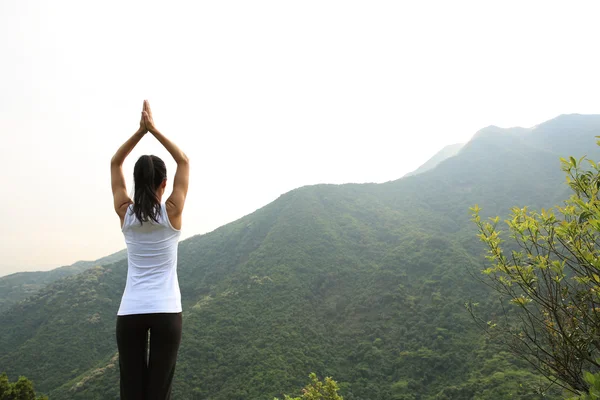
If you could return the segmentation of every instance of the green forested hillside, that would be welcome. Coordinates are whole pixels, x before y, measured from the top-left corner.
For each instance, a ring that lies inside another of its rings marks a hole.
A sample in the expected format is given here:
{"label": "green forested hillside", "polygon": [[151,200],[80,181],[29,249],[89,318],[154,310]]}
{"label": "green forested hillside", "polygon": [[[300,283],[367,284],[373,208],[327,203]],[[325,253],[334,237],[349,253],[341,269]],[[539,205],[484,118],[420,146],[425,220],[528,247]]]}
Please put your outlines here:
{"label": "green forested hillside", "polygon": [[66,266],[47,271],[23,272],[16,273],[0,277],[0,313],[20,301],[36,293],[45,286],[62,278],[77,274],[93,266],[109,264],[126,257],[126,250],[121,251],[94,261],[79,261],[70,266]]}
{"label": "green forested hillside", "polygon": [[[469,273],[483,267],[482,250],[469,219],[469,207],[477,203],[489,214],[505,214],[512,205],[549,206],[565,198],[567,190],[557,157],[584,154],[598,158],[594,135],[600,135],[600,116],[562,116],[530,130],[502,130],[493,127],[482,130],[458,154],[425,173],[382,184],[317,185],[295,189],[252,214],[205,235],[193,237],[180,243],[179,275],[184,305],[184,330],[173,396],[179,399],[270,399],[302,388],[309,373],[336,378],[345,399],[537,399],[548,384],[494,343],[488,343],[475,327],[463,305],[472,298],[487,306],[495,301]],[[118,370],[114,332],[115,316],[125,282],[126,261],[120,261],[59,280],[0,314],[0,369],[13,378],[21,373],[34,381],[37,389],[55,399],[118,399]],[[553,147],[549,141],[562,139],[555,126],[568,127],[573,153],[562,154],[563,147]],[[545,398],[560,398],[557,390],[549,389]]]}

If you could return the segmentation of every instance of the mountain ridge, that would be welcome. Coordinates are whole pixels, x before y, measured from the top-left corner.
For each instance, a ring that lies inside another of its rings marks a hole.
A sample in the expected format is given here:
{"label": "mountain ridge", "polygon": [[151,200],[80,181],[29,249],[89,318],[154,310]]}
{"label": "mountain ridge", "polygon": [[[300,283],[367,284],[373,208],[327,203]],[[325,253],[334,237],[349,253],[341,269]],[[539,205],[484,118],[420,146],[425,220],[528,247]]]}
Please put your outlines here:
{"label": "mountain ridge", "polygon": [[[448,145],[445,146],[415,170],[404,175],[403,177],[413,176],[433,169],[447,159],[454,156],[466,146],[471,145],[474,140],[476,141],[484,137],[495,135],[499,135],[505,139],[511,138],[515,144],[523,142],[523,143],[537,147],[544,148],[544,140],[547,140],[548,133],[555,135],[563,133],[564,129],[568,129],[574,122],[578,125],[578,129],[583,129],[583,134],[586,134],[589,129],[595,129],[600,122],[600,114],[581,114],[573,113],[571,114],[563,114],[544,122],[529,128],[516,126],[507,128],[503,128],[495,125],[490,125],[480,129],[476,132],[468,142]],[[560,154],[563,158],[570,150],[581,154],[581,148],[577,147],[565,146],[562,143],[546,150]],[[541,131],[546,131],[546,137],[538,138],[535,136]]]}
{"label": "mountain ridge", "polygon": [[403,177],[413,176],[427,171],[436,167],[439,163],[452,156],[456,155],[465,144],[466,143],[456,143],[444,147],[424,163],[415,170],[404,175]]}
{"label": "mountain ridge", "polygon": [[0,313],[15,304],[36,293],[45,286],[62,278],[80,273],[93,266],[108,264],[126,257],[126,249],[106,256],[94,261],[78,261],[71,265],[59,267],[48,271],[27,271],[14,273],[0,277]]}
{"label": "mountain ridge", "polygon": [[[173,395],[182,398],[229,400],[273,398],[301,386],[310,371],[336,378],[346,399],[423,399],[472,398],[474,393],[487,393],[486,398],[532,398],[538,377],[522,363],[481,338],[463,308],[464,302],[474,296],[493,312],[492,300],[468,272],[482,267],[482,250],[469,219],[469,206],[479,203],[486,215],[505,214],[514,204],[545,208],[563,199],[567,190],[556,153],[496,135],[474,137],[456,156],[421,174],[380,184],[311,185],[295,189],[252,213],[205,235],[196,235],[179,243],[179,274],[184,310],[184,331]],[[61,399],[117,399],[118,370],[115,366],[114,317],[125,282],[126,260],[122,260],[59,280],[0,314],[4,323],[0,328],[0,367],[13,376],[20,374],[30,377],[42,391]],[[589,150],[594,144],[594,135],[575,128],[578,148]],[[551,134],[552,123],[541,129],[542,139]],[[511,380],[494,379],[496,373],[506,374]],[[600,122],[593,133],[600,134]],[[555,393],[547,398],[561,398]]]}

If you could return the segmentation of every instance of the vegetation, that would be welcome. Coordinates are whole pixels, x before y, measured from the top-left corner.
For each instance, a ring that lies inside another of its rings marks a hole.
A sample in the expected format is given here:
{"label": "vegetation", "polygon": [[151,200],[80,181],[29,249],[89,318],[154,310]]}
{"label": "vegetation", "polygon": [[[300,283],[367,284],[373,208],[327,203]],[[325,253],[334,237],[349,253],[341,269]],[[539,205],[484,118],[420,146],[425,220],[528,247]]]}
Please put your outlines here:
{"label": "vegetation", "polygon": [[47,396],[42,396],[36,397],[36,396],[32,382],[26,378],[21,376],[15,383],[11,383],[5,373],[0,374],[0,400],[48,400]]}
{"label": "vegetation", "polygon": [[72,265],[58,268],[49,271],[21,272],[8,275],[0,278],[0,313],[21,301],[35,294],[48,285],[62,278],[80,273],[93,266],[109,264],[122,259],[127,256],[125,251],[121,251],[95,261],[79,261]]}
{"label": "vegetation", "polygon": [[293,398],[287,395],[284,396],[284,400],[343,400],[343,398],[338,394],[339,388],[337,383],[330,377],[326,377],[324,381],[320,381],[314,373],[310,373],[309,377],[311,381],[302,391],[302,396]]}
{"label": "vegetation", "polygon": [[505,310],[502,319],[487,322],[487,331],[503,338],[513,351],[524,358],[549,379],[575,393],[587,392],[590,385],[584,371],[599,372],[600,365],[600,165],[590,160],[586,170],[581,162],[572,157],[562,161],[567,180],[574,193],[564,206],[552,210],[530,211],[526,208],[514,208],[507,223],[511,238],[518,244],[518,249],[504,250],[502,238],[497,226],[500,217],[493,218],[491,222],[482,222],[478,207],[473,208],[474,220],[480,231],[479,237],[489,248],[488,259],[494,263],[485,272],[494,290],[514,306],[514,318],[512,310]]}
{"label": "vegetation", "polygon": [[[492,216],[518,203],[542,209],[566,198],[557,166],[558,154],[551,146],[554,127],[565,122],[561,118],[515,140],[510,132],[483,130],[458,153],[431,171],[384,184],[317,185],[293,190],[258,211],[205,235],[193,237],[180,243],[178,271],[184,305],[183,337],[173,389],[175,398],[222,400],[280,398],[304,386],[307,374],[335,377],[344,400],[380,400],[503,399],[562,398],[562,394],[531,367],[482,335],[463,308],[467,298],[479,298],[486,322],[498,311],[489,290],[468,273],[479,267],[483,245],[472,239],[477,231],[469,220],[468,207],[477,202]],[[24,374],[34,380],[39,391],[57,399],[118,399],[118,363],[114,333],[115,316],[125,282],[126,262],[122,260],[55,281],[0,314],[0,365],[12,379]],[[571,139],[590,128],[588,118],[569,116]],[[589,147],[583,143],[576,154]],[[600,133],[600,120],[593,126]]]}

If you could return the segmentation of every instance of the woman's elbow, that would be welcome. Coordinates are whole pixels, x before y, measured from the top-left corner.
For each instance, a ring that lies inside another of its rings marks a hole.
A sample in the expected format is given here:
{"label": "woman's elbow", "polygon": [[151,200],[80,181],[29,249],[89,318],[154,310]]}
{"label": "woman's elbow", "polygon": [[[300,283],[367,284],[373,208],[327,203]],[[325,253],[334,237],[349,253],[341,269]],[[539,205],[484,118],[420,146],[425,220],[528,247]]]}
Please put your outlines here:
{"label": "woman's elbow", "polygon": [[178,156],[177,164],[182,164],[184,165],[189,164],[189,159],[186,154],[182,152],[180,156],[179,158]]}
{"label": "woman's elbow", "polygon": [[111,162],[110,163],[111,167],[117,167],[122,166],[123,162],[123,160],[119,160],[116,155],[111,158]]}

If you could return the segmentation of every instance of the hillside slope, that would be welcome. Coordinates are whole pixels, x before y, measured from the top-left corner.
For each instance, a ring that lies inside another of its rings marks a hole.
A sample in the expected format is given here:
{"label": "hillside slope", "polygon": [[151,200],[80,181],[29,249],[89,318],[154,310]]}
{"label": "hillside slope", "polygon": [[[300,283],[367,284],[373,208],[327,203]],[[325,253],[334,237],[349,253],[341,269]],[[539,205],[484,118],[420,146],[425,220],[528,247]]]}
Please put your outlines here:
{"label": "hillside slope", "polygon": [[415,170],[404,175],[406,177],[416,175],[425,172],[434,168],[440,163],[445,160],[451,157],[456,155],[464,145],[464,143],[459,143],[446,146],[439,151],[433,156],[423,164]]}
{"label": "hillside slope", "polygon": [[[469,273],[484,265],[467,208],[478,203],[487,215],[505,214],[512,205],[551,206],[567,194],[558,160],[561,149],[548,146],[560,117],[528,132],[485,128],[455,156],[444,160],[437,169],[383,184],[316,185],[293,190],[256,212],[207,234],[180,242],[179,273],[184,309],[184,333],[175,380],[174,397],[186,399],[268,399],[301,388],[309,371],[336,377],[345,399],[469,399],[476,395],[497,399],[531,399],[544,382],[521,363],[483,339],[464,310],[464,303],[473,297],[486,307],[493,301]],[[57,281],[0,315],[0,368],[13,377],[22,373],[34,380],[38,389],[57,399],[118,399],[118,371],[114,333],[115,316],[125,282],[126,262],[121,261]],[[572,146],[596,159],[600,155],[593,135],[600,135],[600,121],[592,130],[585,116],[570,116],[570,132],[582,142]],[[557,393],[548,392],[546,398],[559,398]]]}
{"label": "hillside slope", "polygon": [[48,271],[20,272],[0,277],[0,313],[9,308],[15,304],[36,293],[47,285],[65,277],[78,274],[93,266],[104,265],[109,264],[122,259],[126,258],[126,249],[94,261],[79,261],[69,266],[65,266]]}

